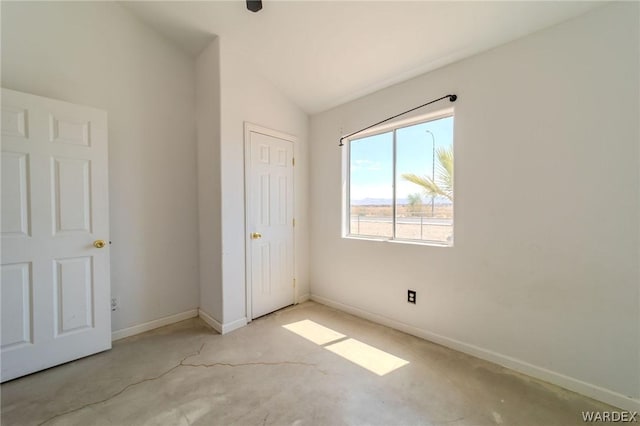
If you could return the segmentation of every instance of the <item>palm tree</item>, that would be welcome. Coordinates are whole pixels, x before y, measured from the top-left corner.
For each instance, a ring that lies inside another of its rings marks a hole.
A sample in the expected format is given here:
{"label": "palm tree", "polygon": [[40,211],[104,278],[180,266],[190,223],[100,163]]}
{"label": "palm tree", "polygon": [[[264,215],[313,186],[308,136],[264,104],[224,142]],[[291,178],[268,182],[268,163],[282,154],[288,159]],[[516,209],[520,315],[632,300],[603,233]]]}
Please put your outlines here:
{"label": "palm tree", "polygon": [[454,159],[452,146],[445,148],[438,148],[436,152],[438,162],[434,177],[421,176],[411,173],[401,174],[404,179],[420,186],[424,189],[426,195],[434,198],[439,196],[444,197],[453,202],[453,169]]}

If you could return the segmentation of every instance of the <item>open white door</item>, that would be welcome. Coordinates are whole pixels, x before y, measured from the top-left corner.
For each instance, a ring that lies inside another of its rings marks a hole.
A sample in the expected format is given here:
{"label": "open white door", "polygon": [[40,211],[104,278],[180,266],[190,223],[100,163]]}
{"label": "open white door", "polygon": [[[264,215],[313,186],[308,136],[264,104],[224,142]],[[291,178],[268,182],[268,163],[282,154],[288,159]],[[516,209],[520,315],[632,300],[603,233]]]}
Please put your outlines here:
{"label": "open white door", "polygon": [[13,91],[2,89],[1,219],[1,382],[111,348],[109,259],[107,116],[103,111]]}
{"label": "open white door", "polygon": [[246,173],[247,229],[247,278],[248,282],[247,295],[249,318],[252,319],[293,304],[295,291],[294,270],[293,161],[293,137],[246,123],[245,133],[246,155],[245,167]]}

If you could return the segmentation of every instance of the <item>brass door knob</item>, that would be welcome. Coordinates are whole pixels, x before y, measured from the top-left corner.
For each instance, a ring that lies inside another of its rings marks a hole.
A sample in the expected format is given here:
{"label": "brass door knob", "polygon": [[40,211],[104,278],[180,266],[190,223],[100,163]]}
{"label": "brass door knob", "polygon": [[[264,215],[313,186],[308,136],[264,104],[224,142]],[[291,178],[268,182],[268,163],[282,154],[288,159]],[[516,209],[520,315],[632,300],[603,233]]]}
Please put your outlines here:
{"label": "brass door knob", "polygon": [[255,232],[251,234],[251,238],[254,239],[258,239],[262,238],[262,234]]}
{"label": "brass door knob", "polygon": [[92,244],[97,248],[104,248],[106,244],[107,243],[103,240],[97,240]]}

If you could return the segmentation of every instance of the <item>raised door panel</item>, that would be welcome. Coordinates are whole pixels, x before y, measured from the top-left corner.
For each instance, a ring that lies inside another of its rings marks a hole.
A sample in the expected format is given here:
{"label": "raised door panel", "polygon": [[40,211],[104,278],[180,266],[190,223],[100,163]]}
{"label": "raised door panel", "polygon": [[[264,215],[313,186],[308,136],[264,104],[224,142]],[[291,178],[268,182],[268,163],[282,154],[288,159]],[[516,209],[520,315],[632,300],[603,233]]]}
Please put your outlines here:
{"label": "raised door panel", "polygon": [[267,296],[271,294],[271,287],[272,283],[271,276],[271,252],[269,244],[261,244],[259,248],[259,267],[258,271],[259,283],[260,294]]}
{"label": "raised door panel", "polygon": [[272,269],[271,274],[273,282],[278,283],[277,291],[289,291],[291,284],[291,277],[287,273],[287,254],[286,241],[278,240],[272,243],[274,255],[273,257],[271,269]]}
{"label": "raised door panel", "polygon": [[57,335],[63,335],[67,333],[93,327],[93,314],[94,308],[92,259],[88,257],[80,257],[76,258],[60,259],[55,260],[55,287]]}
{"label": "raised door panel", "polygon": [[3,105],[1,112],[2,122],[1,120],[2,130],[2,136],[11,136],[20,139],[28,139],[28,110],[18,107],[7,105]]}
{"label": "raised door panel", "polygon": [[289,164],[288,162],[288,158],[287,151],[284,149],[277,149],[277,160],[276,165],[280,166],[281,167],[285,167]]}
{"label": "raised door panel", "polygon": [[20,263],[18,264],[1,265],[1,310],[2,327],[1,346],[3,351],[27,344],[32,343],[32,329],[33,315],[31,267],[30,263]]}
{"label": "raised door panel", "polygon": [[1,222],[1,231],[3,237],[26,237],[30,235],[29,192],[28,155],[24,153],[2,152],[2,160],[1,165],[2,169],[1,200],[2,205],[1,210],[2,217]]}
{"label": "raised door panel", "polygon": [[259,220],[258,224],[262,227],[267,227],[271,225],[271,207],[270,199],[271,189],[271,176],[265,173],[260,175],[259,180],[259,198],[258,196],[259,204],[258,208],[259,212]]}
{"label": "raised door panel", "polygon": [[51,114],[50,117],[50,141],[54,143],[61,143],[84,146],[89,147],[91,144],[91,127],[89,121],[82,121],[64,118]]}
{"label": "raised door panel", "polygon": [[288,177],[280,175],[281,176],[277,176],[277,186],[272,203],[273,208],[275,211],[273,216],[278,219],[274,225],[288,226],[289,224],[288,204],[289,192]]}
{"label": "raised door panel", "polygon": [[81,232],[91,233],[90,166],[90,160],[80,159],[52,158],[52,169],[53,173],[52,196],[54,234],[76,233]]}
{"label": "raised door panel", "polygon": [[270,147],[267,145],[260,145],[259,150],[259,162],[265,164],[269,164],[271,155],[270,156],[271,151]]}

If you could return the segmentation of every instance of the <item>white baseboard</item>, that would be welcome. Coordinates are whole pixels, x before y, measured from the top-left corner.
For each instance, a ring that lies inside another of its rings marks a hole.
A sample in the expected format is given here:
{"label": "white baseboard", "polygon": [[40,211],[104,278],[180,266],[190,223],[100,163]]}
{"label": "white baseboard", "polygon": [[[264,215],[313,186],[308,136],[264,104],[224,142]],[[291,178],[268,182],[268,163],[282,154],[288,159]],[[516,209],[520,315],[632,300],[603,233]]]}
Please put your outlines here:
{"label": "white baseboard", "polygon": [[553,384],[628,411],[640,411],[640,399],[635,399],[599,386],[592,384],[504,355],[431,332],[355,307],[312,294],[310,298],[314,301],[354,315],[442,345],[500,365],[527,375]]}
{"label": "white baseboard", "polygon": [[111,336],[113,341],[145,332],[181,321],[198,316],[198,310],[196,309],[191,310],[154,320],[137,325],[112,332]]}
{"label": "white baseboard", "polygon": [[237,329],[247,325],[247,319],[243,318],[229,323],[222,324],[211,316],[205,312],[201,309],[199,309],[199,316],[209,325],[220,334],[226,334]]}
{"label": "white baseboard", "polygon": [[204,311],[202,309],[198,309],[198,316],[206,323],[219,333],[222,334],[222,324],[220,323]]}
{"label": "white baseboard", "polygon": [[235,330],[242,327],[246,326],[248,322],[246,317],[245,317],[229,323],[224,323],[222,326],[222,334],[225,334]]}
{"label": "white baseboard", "polygon": [[310,295],[311,294],[307,293],[299,296],[298,297],[296,302],[297,304],[305,302],[309,300],[310,300]]}

